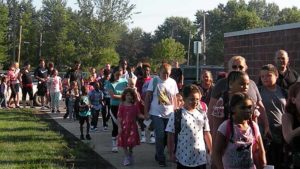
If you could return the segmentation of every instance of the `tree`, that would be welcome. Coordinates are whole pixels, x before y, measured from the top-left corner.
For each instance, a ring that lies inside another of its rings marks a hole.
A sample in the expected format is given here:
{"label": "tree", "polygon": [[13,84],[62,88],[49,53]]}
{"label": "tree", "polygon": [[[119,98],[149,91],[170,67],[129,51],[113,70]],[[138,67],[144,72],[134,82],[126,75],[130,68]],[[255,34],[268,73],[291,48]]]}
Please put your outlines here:
{"label": "tree", "polygon": [[165,38],[167,39],[162,39],[159,43],[155,44],[153,50],[153,57],[152,55],[153,62],[154,64],[158,64],[163,60],[170,62],[176,60],[180,63],[181,63],[185,60],[184,58],[186,51],[185,53],[184,47],[180,42],[176,42],[175,39],[171,38]]}
{"label": "tree", "polygon": [[170,18],[166,18],[166,19],[162,25],[158,26],[157,30],[155,30],[155,35],[154,37],[156,42],[158,42],[162,39],[168,38],[172,38],[184,45],[186,51],[188,48],[189,38],[190,34],[195,34],[196,30],[196,28],[194,24],[188,18],[180,17],[168,17]]}
{"label": "tree", "polygon": [[66,0],[43,0],[42,18],[43,26],[43,35],[45,42],[43,45],[44,56],[49,60],[53,61],[57,66],[61,65],[66,64],[68,60],[68,56],[72,55],[74,51],[74,45],[73,41],[68,40],[67,35],[68,30],[67,27],[69,19],[66,8]]}
{"label": "tree", "polygon": [[124,32],[121,37],[121,40],[118,42],[117,51],[122,57],[127,59],[129,63],[134,64],[138,63],[137,62],[150,56],[152,51],[152,46],[153,42],[151,34],[148,34],[144,32],[141,28],[133,28],[132,30]]}
{"label": "tree", "polygon": [[8,19],[8,8],[5,4],[0,2],[0,63],[4,63],[7,59],[7,37]]}
{"label": "tree", "polygon": [[300,10],[296,7],[292,7],[294,8],[285,8],[281,10],[279,14],[279,18],[277,22],[277,24],[284,24],[298,22],[300,21]]}

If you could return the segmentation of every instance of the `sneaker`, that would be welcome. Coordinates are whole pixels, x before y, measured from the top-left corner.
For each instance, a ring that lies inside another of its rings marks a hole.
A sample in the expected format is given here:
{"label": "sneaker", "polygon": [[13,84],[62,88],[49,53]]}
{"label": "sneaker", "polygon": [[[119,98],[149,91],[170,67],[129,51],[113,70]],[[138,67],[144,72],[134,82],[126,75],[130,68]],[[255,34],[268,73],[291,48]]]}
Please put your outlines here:
{"label": "sneaker", "polygon": [[84,140],[84,136],[82,135],[80,135],[80,139],[83,140]]}
{"label": "sneaker", "polygon": [[91,138],[89,134],[87,134],[86,137],[87,140],[91,140]]}
{"label": "sneaker", "polygon": [[112,152],[116,152],[114,153],[118,152],[117,142],[115,137],[113,137],[112,140]]}
{"label": "sneaker", "polygon": [[60,110],[55,111],[58,113],[61,113]]}
{"label": "sneaker", "polygon": [[103,129],[103,131],[108,131],[108,127],[106,126],[104,126]]}
{"label": "sneaker", "polygon": [[94,127],[94,130],[97,131],[99,129],[96,127]]}
{"label": "sneaker", "polygon": [[50,112],[55,113],[54,109]]}
{"label": "sneaker", "polygon": [[45,107],[43,106],[42,105],[40,110],[45,110]]}
{"label": "sneaker", "polygon": [[166,167],[166,162],[164,161],[159,161],[158,163],[160,167]]}
{"label": "sneaker", "polygon": [[155,144],[156,140],[155,139],[154,133],[152,131],[150,134],[150,139],[149,143],[151,144]]}
{"label": "sneaker", "polygon": [[146,142],[145,131],[142,131],[141,134],[141,140],[140,141],[141,143],[145,143]]}
{"label": "sneaker", "polygon": [[94,127],[92,125],[90,128],[90,131],[94,132],[95,131],[96,131]]}
{"label": "sneaker", "polygon": [[124,156],[123,165],[126,166],[130,165],[130,162],[127,156],[125,158]]}
{"label": "sneaker", "polygon": [[131,165],[132,164],[134,163],[134,158],[131,154],[130,156],[129,154],[128,159]]}

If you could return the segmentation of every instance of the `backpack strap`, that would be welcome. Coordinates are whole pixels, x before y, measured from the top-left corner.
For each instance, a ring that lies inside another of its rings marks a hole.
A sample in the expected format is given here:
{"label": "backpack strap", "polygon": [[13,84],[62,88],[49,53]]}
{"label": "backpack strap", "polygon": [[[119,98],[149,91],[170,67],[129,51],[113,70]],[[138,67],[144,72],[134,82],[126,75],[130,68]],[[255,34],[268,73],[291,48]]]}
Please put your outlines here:
{"label": "backpack strap", "polygon": [[230,125],[230,121],[228,118],[226,126],[226,131],[225,135],[226,139],[226,143],[228,143],[230,141],[231,133],[232,132],[231,129]]}
{"label": "backpack strap", "polygon": [[182,109],[180,108],[181,109],[176,109],[174,113],[174,119],[175,135],[175,141],[174,139],[175,145],[174,152],[176,152],[177,145],[178,139],[178,134],[180,133],[181,129],[181,125],[182,113]]}
{"label": "backpack strap", "polygon": [[229,116],[229,96],[228,91],[224,91],[226,92],[223,92],[221,98],[222,96],[223,101],[224,111],[224,120],[227,120]]}
{"label": "backpack strap", "polygon": [[200,101],[200,105],[202,110],[205,112],[207,112],[207,106],[205,102]]}

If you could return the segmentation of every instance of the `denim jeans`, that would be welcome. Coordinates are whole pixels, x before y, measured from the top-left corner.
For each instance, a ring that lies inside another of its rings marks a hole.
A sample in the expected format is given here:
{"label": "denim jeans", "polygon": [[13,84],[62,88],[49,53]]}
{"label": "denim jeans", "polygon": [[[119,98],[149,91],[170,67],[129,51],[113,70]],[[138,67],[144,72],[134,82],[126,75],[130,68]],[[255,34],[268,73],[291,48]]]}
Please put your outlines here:
{"label": "denim jeans", "polygon": [[163,118],[156,116],[151,115],[151,119],[153,124],[155,136],[156,141],[155,145],[156,149],[156,153],[155,156],[156,160],[161,161],[166,161],[166,158],[164,152],[165,147],[167,143],[167,134],[165,131],[166,125],[167,127],[168,119],[164,118]]}

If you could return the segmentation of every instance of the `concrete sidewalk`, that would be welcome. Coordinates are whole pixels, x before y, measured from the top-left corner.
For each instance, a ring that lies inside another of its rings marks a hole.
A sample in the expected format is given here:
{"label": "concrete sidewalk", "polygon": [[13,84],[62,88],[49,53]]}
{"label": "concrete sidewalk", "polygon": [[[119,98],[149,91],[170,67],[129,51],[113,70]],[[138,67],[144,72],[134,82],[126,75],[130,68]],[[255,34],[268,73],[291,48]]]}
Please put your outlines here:
{"label": "concrete sidewalk", "polygon": [[[96,152],[103,158],[111,164],[118,169],[160,169],[158,168],[175,169],[177,165],[167,160],[167,167],[159,167],[158,163],[154,160],[155,148],[155,144],[141,143],[141,145],[137,146],[133,149],[134,160],[134,164],[129,166],[122,166],[124,155],[123,151],[120,147],[118,153],[111,152],[111,132],[112,126],[110,120],[109,129],[107,132],[102,131],[102,119],[99,118],[98,131],[90,132],[92,139],[91,141],[86,140],[82,141],[87,144]],[[64,112],[58,114],[54,114],[47,111],[51,118],[58,122],[59,124],[78,138],[80,137],[79,121],[74,121],[67,119],[63,119]],[[86,133],[84,128],[84,134]]]}

